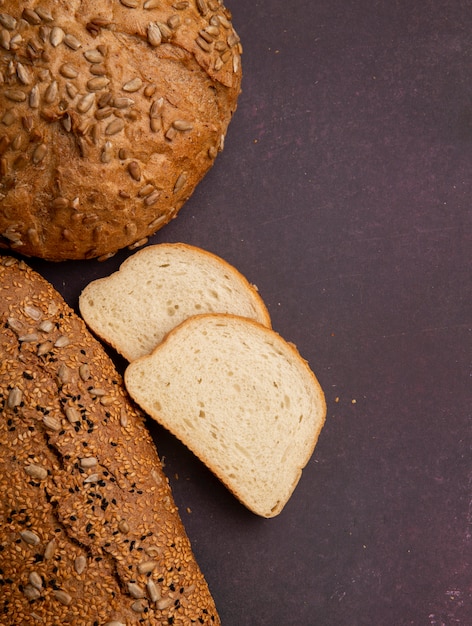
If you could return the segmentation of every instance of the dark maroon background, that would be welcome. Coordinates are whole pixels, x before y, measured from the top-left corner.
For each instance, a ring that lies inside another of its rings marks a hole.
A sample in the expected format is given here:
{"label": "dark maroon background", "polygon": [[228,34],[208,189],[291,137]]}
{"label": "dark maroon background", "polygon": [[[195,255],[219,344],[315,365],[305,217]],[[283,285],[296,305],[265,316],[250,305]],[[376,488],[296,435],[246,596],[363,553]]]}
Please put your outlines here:
{"label": "dark maroon background", "polygon": [[[150,242],[184,241],[212,250],[238,267],[258,287],[271,312],[274,328],[295,344],[310,363],[326,393],[329,414],[317,447],[291,500],[279,517],[263,521],[247,511],[177,442],[155,425],[151,426],[197,556],[212,589],[224,626],[470,626],[472,622],[472,489],[470,388],[472,143],[472,3],[464,0],[264,0],[228,0],[244,49],[244,90],[221,157],[178,217]],[[33,263],[75,307],[83,285],[113,271],[130,252],[123,252],[107,262]]]}

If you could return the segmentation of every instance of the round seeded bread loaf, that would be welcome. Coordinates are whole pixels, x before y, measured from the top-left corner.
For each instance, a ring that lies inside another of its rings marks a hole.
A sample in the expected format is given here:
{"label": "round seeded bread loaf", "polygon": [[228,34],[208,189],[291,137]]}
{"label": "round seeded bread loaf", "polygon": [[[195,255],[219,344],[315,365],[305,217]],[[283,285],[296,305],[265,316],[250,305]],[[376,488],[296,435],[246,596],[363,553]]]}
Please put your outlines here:
{"label": "round seeded bread loaf", "polygon": [[221,623],[207,584],[193,554],[169,486],[143,416],[130,401],[120,377],[106,353],[56,291],[22,261],[0,255],[0,624],[4,626],[60,625],[91,626],[131,626],[141,624],[156,626],[202,624],[216,626]]}
{"label": "round seeded bread loaf", "polygon": [[104,258],[127,246],[138,246],[175,216],[222,149],[228,124],[236,107],[241,83],[240,45],[228,11],[219,0],[78,0],[52,2],[48,0],[1,0],[0,13],[0,247],[50,260]]}

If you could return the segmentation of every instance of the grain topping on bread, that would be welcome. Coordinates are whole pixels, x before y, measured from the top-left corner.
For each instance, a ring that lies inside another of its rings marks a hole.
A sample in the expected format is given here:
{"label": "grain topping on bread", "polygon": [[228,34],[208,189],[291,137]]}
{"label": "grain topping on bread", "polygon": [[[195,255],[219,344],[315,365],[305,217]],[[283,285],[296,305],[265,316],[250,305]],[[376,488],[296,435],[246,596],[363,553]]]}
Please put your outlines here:
{"label": "grain topping on bread", "polygon": [[82,322],[46,281],[24,264],[9,257],[0,257],[0,405],[0,478],[1,484],[0,515],[0,622],[6,626],[25,624],[127,625],[220,624],[208,586],[194,558],[168,484],[142,414],[132,404],[110,359]]}
{"label": "grain topping on bread", "polygon": [[174,218],[224,146],[227,127],[236,108],[241,84],[241,45],[228,12],[220,0],[74,0],[58,2],[2,0],[0,12],[0,246],[22,254],[54,260],[108,257],[122,247],[143,245],[147,237]]}
{"label": "grain topping on bread", "polygon": [[266,307],[256,288],[235,268],[221,258],[200,248],[182,243],[171,244],[160,244],[144,248],[127,259],[115,273],[110,276],[93,281],[86,286],[79,299],[80,312],[88,326],[103,340],[112,346],[129,361],[150,353],[163,339],[169,331],[187,318],[194,315],[214,312],[231,313],[252,318],[270,328],[270,318]]}
{"label": "grain topping on bread", "polygon": [[324,395],[314,374],[294,346],[283,339],[274,331],[246,318],[222,314],[210,314],[190,318],[169,333],[150,355],[139,358],[128,366],[125,372],[125,383],[130,394],[147,413],[170,431],[195,453],[251,511],[265,517],[272,517],[279,514],[289,499],[313,451],[325,419],[326,409]]}

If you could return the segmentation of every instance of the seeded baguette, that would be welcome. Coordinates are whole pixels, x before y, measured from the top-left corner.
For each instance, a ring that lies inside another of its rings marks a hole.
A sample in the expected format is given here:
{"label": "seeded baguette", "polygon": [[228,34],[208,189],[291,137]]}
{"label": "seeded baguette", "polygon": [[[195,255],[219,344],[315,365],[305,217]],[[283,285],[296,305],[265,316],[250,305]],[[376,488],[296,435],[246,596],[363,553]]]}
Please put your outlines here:
{"label": "seeded baguette", "polygon": [[227,314],[209,314],[190,318],[171,331],[150,355],[142,357],[129,364],[125,372],[125,384],[130,394],[142,409],[176,436],[206,464],[246,507],[258,515],[269,518],[279,514],[291,496],[314,449],[326,417],[326,406],[323,392],[315,376],[296,348],[273,331],[250,319]]}
{"label": "seeded baguette", "polygon": [[141,624],[220,624],[210,591],[193,555],[168,484],[142,415],[130,401],[120,377],[102,348],[54,289],[23,262],[0,256],[0,400],[2,408],[0,422],[0,621],[3,626],[74,624],[109,626]]}
{"label": "seeded baguette", "polygon": [[219,0],[74,0],[69,2],[45,0],[3,0],[0,11],[0,247],[26,255],[54,260],[108,257],[121,248],[138,246],[176,215],[223,148],[227,128],[237,104],[241,83],[241,46],[228,11]]}
{"label": "seeded baguette", "polygon": [[268,311],[256,288],[235,268],[218,256],[200,248],[182,243],[151,245],[135,253],[122,264],[117,272],[88,284],[82,292],[79,299],[80,312],[88,326],[103,340],[112,346],[129,361],[150,353],[163,339],[168,332],[190,316],[207,313],[231,313],[252,318],[269,328],[271,324]]}

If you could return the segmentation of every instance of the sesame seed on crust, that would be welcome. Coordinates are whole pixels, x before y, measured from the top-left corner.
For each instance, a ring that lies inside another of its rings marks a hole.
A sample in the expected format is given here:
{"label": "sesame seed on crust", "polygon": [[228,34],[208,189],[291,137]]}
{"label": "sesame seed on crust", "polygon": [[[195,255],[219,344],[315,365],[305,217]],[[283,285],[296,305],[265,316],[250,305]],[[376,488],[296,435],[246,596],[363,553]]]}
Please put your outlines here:
{"label": "sesame seed on crust", "polygon": [[[196,562],[143,416],[130,401],[109,357],[55,290],[28,266],[9,257],[0,257],[0,407],[0,474],[2,481],[0,544],[0,622],[6,626],[36,622],[49,626],[59,623],[139,624],[144,615],[148,625],[200,623],[216,625],[220,623],[208,586]],[[38,352],[38,346],[47,341],[53,346],[48,352]],[[39,334],[38,341],[20,341],[20,336]]]}

